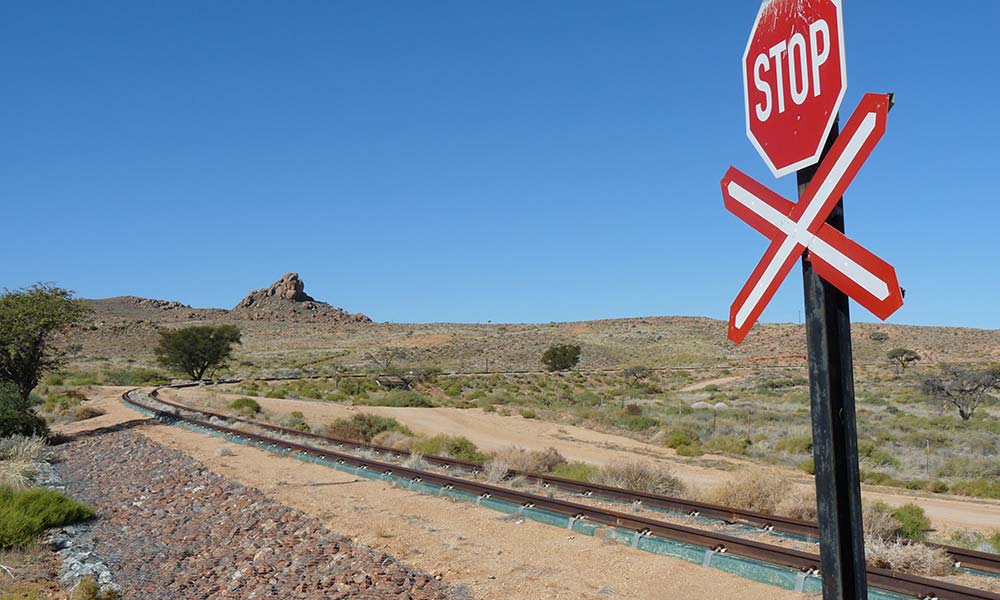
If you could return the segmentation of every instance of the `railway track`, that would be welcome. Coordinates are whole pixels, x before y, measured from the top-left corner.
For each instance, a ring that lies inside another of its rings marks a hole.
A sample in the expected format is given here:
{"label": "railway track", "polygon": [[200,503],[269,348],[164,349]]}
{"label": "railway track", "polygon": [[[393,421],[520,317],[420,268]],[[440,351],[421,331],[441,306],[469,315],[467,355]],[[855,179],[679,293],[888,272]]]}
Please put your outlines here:
{"label": "railway track", "polygon": [[[169,421],[181,421],[228,436],[245,439],[274,448],[403,479],[438,486],[443,490],[458,490],[485,499],[501,500],[526,509],[540,509],[565,517],[570,528],[574,522],[586,522],[633,532],[635,539],[651,536],[706,549],[706,564],[714,554],[728,554],[796,570],[804,577],[819,572],[819,555],[741,538],[723,533],[698,529],[655,519],[538,495],[444,474],[411,468],[377,459],[299,443],[288,438],[310,438],[344,448],[364,449],[398,459],[406,456],[405,452],[316,435],[195,408],[159,399],[155,390],[151,395],[153,403],[143,402],[132,389],[121,396],[125,402]],[[600,494],[615,499],[647,503],[656,502],[655,506],[718,518],[728,522],[746,522],[765,528],[786,528],[800,535],[808,535],[809,523],[681,500],[537,475],[513,472],[539,484],[590,495]],[[868,567],[868,582],[873,587],[924,600],[1000,600],[999,594],[873,567]],[[480,465],[425,455],[424,460],[448,469],[454,468],[476,472]],[[253,425],[284,437],[276,437],[249,432],[221,424],[220,420]],[[976,553],[984,571],[1000,572],[1000,563],[985,553]],[[184,413],[204,415],[200,419]],[[954,549],[960,554],[969,551]]]}
{"label": "railway track", "polygon": [[[815,541],[819,539],[818,523],[780,516],[735,509],[723,506],[568,479],[509,469],[507,479],[520,478],[527,482],[576,494],[656,508],[681,515],[714,519],[727,524],[745,524],[766,531],[776,531]],[[291,435],[341,447],[368,451],[398,459],[410,456],[409,451],[300,431],[184,405],[163,400],[158,397],[158,391],[154,390],[150,395],[162,404],[183,410],[189,410],[216,417],[259,427],[285,435]],[[947,552],[957,566],[1000,575],[1000,555],[933,543],[924,543],[929,546],[940,548]],[[475,474],[483,470],[480,464],[450,458],[426,455],[421,459],[436,466],[465,471]]]}

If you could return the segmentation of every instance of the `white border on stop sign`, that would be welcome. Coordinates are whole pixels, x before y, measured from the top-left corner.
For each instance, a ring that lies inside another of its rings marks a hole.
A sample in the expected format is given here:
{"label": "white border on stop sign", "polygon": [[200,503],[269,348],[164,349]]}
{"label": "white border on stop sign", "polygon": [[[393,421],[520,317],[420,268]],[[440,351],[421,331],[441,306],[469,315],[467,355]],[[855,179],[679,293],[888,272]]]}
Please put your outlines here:
{"label": "white border on stop sign", "polygon": [[815,164],[819,161],[826,141],[832,127],[837,118],[844,97],[847,89],[847,75],[842,0],[829,0],[837,9],[838,30],[840,38],[839,51],[841,63],[841,90],[827,122],[815,153],[810,157],[781,169],[776,169],[761,145],[754,137],[750,129],[751,115],[749,88],[746,63],[754,36],[765,8],[769,5],[782,2],[791,2],[799,4],[806,3],[806,0],[763,0],[757,14],[746,45],[741,64],[741,68],[744,86],[744,106],[746,135],[776,178],[780,178],[784,176]]}

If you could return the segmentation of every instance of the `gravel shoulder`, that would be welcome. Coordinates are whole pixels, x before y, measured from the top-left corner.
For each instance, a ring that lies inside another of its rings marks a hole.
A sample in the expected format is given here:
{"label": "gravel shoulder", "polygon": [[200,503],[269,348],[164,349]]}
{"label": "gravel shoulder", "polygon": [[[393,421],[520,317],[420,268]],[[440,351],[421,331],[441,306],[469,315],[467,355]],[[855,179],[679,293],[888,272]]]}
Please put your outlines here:
{"label": "gravel shoulder", "polygon": [[[132,427],[133,431],[161,445],[191,457],[206,470],[311,517],[330,530],[345,534],[357,543],[393,555],[409,565],[440,578],[445,584],[467,588],[476,598],[532,599],[579,598],[585,599],[682,597],[688,600],[707,600],[719,598],[791,600],[802,595],[732,576],[716,570],[627,548],[618,544],[527,521],[520,521],[474,505],[424,496],[327,468],[241,446],[176,427],[146,423]],[[94,427],[108,427],[117,422],[134,421],[142,416],[121,404],[117,390],[94,390],[95,404],[108,412],[92,422]],[[85,435],[86,421],[72,425],[76,432]],[[123,513],[122,522],[131,524],[136,515]]]}

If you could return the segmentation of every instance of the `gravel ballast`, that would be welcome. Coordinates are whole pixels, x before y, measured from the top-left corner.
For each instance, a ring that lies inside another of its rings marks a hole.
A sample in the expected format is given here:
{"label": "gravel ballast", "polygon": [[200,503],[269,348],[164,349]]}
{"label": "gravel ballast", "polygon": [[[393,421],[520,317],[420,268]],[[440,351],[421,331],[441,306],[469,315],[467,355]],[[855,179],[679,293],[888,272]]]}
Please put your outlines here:
{"label": "gravel ballast", "polygon": [[97,553],[106,560],[125,599],[151,599],[247,598],[467,600],[464,590],[450,589],[426,574],[415,571],[390,556],[353,543],[332,532],[314,518],[265,497],[261,492],[229,481],[185,455],[131,431],[117,431],[65,443],[55,449],[56,465],[70,495],[97,507],[99,515],[93,526]]}

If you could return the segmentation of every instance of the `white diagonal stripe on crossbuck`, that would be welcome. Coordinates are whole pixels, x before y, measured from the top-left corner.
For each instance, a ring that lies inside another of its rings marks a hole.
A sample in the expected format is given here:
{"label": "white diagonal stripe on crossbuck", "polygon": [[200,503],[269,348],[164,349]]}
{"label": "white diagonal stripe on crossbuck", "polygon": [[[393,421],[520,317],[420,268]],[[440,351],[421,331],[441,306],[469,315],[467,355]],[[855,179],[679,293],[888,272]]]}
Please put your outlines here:
{"label": "white diagonal stripe on crossbuck", "polygon": [[883,300],[889,296],[888,284],[828,243],[807,230],[810,226],[875,128],[878,116],[874,113],[868,113],[823,181],[798,221],[794,221],[733,181],[728,182],[727,190],[731,197],[784,233],[785,238],[735,316],[735,326],[740,329],[776,277],[780,268],[793,252],[797,244],[800,244],[843,273],[879,300]]}

